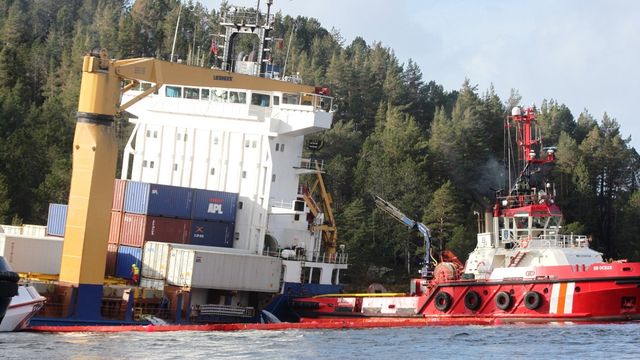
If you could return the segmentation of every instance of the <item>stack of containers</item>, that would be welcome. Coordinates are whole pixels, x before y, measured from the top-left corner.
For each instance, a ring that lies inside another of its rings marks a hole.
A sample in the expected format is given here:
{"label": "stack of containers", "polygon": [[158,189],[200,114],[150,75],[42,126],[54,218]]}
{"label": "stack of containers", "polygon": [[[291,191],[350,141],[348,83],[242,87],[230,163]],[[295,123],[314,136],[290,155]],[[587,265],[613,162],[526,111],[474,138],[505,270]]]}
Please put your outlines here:
{"label": "stack of containers", "polygon": [[191,229],[190,244],[195,245],[223,247],[229,248],[233,247],[235,224],[236,209],[238,201],[238,193],[232,193],[208,190],[194,189],[193,204],[191,213],[192,223]]}
{"label": "stack of containers", "polygon": [[142,249],[145,242],[151,241],[171,243],[184,243],[188,242],[191,225],[190,217],[193,197],[193,190],[188,188],[132,181],[127,181],[124,193],[124,203],[118,243],[118,255],[115,275],[122,278],[131,279],[131,267],[133,263],[140,269],[142,258]]}
{"label": "stack of containers", "polygon": [[116,276],[116,266],[117,262],[119,241],[122,222],[125,193],[127,182],[126,180],[116,179],[114,181],[114,193],[113,197],[111,215],[109,236],[107,248],[107,257],[105,274],[109,276]]}
{"label": "stack of containers", "polygon": [[[238,201],[238,194],[217,191],[196,189],[115,179],[113,200],[112,204],[105,274],[131,280],[132,274],[131,268],[133,264],[142,269],[143,248],[146,242],[153,242],[173,244],[189,244],[210,247],[220,247],[233,248],[236,209]],[[66,220],[67,205],[50,203],[47,235],[63,237]],[[142,274],[142,278],[150,281],[151,287],[161,287],[158,277],[148,277]],[[164,283],[164,275],[161,282]]]}
{"label": "stack of containers", "polygon": [[[142,253],[141,286],[159,289],[165,285],[165,275],[147,273],[149,263],[166,263],[166,259],[157,259],[153,256],[167,257],[170,248],[177,246],[197,245],[205,247],[218,247],[233,248],[236,210],[239,194],[216,191],[196,189],[129,181],[126,186],[123,220],[120,235],[119,247],[128,253],[131,259],[138,250]],[[131,262],[122,265],[119,258],[117,276],[128,278],[131,271]],[[147,248],[148,243],[156,244]]]}

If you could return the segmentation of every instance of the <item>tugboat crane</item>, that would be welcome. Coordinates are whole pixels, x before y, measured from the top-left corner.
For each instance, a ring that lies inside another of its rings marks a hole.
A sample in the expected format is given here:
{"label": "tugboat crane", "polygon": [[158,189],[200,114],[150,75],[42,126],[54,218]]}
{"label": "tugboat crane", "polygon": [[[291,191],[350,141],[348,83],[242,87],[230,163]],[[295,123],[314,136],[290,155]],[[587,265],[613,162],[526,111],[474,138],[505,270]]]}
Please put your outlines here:
{"label": "tugboat crane", "polygon": [[414,220],[408,217],[392,204],[377,195],[375,197],[375,202],[376,206],[390,215],[398,221],[405,225],[410,229],[417,229],[424,238],[425,249],[425,253],[423,261],[423,268],[419,271],[423,278],[431,278],[433,273],[434,263],[431,258],[431,239],[430,230],[422,223]]}

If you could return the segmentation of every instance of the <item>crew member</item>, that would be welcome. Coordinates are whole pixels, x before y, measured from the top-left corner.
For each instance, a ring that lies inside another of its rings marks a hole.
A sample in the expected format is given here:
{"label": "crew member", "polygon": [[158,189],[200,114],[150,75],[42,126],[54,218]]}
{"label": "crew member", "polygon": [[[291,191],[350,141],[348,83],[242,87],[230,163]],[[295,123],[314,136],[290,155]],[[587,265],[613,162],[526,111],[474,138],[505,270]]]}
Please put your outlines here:
{"label": "crew member", "polygon": [[140,271],[138,267],[135,263],[131,265],[131,276],[132,284],[136,285],[137,283],[138,285]]}

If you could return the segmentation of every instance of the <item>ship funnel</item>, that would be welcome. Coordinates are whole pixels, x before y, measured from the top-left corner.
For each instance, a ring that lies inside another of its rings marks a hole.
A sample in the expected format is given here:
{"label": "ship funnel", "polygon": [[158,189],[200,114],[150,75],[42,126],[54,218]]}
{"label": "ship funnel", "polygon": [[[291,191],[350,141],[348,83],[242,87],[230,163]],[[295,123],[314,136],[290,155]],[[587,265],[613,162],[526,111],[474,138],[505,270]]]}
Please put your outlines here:
{"label": "ship funnel", "polygon": [[484,232],[492,232],[492,225],[493,219],[492,214],[490,210],[485,210],[484,215]]}

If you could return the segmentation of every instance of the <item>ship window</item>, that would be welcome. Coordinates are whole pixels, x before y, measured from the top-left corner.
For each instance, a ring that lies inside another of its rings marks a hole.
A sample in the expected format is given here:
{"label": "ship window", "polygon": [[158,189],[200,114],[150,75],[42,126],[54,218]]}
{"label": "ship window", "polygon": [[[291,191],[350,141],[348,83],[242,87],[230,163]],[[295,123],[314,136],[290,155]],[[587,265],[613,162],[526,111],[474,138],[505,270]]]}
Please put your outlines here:
{"label": "ship window", "polygon": [[242,178],[246,178],[247,173],[245,172],[247,171],[242,171]]}
{"label": "ship window", "polygon": [[176,171],[178,170],[178,164],[176,163],[175,162],[173,170]]}
{"label": "ship window", "polygon": [[276,174],[272,174],[272,182],[275,182],[276,180]]}
{"label": "ship window", "polygon": [[284,104],[291,104],[295,105],[299,104],[299,95],[297,94],[288,94],[286,93],[282,95],[282,99]]}
{"label": "ship window", "polygon": [[231,103],[237,103],[246,104],[246,93],[244,92],[229,91],[229,98]]}
{"label": "ship window", "polygon": [[322,270],[321,268],[312,268],[310,283],[315,284],[319,284],[320,282],[320,278]]}
{"label": "ship window", "polygon": [[147,161],[145,160],[143,160],[143,164],[142,165],[143,167],[147,167]]}
{"label": "ship window", "polygon": [[302,267],[300,283],[307,283],[309,279],[311,271],[311,268],[307,267]]}
{"label": "ship window", "polygon": [[184,98],[191,99],[199,99],[199,89],[197,88],[184,87]]}
{"label": "ship window", "polygon": [[307,94],[302,96],[301,105],[307,105],[305,106],[312,105],[313,96]]}
{"label": "ship window", "polygon": [[168,97],[178,98],[181,97],[182,92],[182,88],[181,87],[171,86],[166,86],[165,91],[165,96]]}
{"label": "ship window", "polygon": [[239,240],[239,232],[235,232],[234,235],[234,240]]}
{"label": "ship window", "polygon": [[176,137],[178,141],[181,140],[181,135],[182,134],[178,133],[177,132]]}
{"label": "ship window", "polygon": [[183,140],[186,142],[187,140],[187,135],[185,132]]}
{"label": "ship window", "polygon": [[156,138],[157,138],[158,134],[158,132],[156,131],[153,132],[153,137]]}
{"label": "ship window", "polygon": [[248,148],[250,147],[250,140],[246,140],[245,143],[245,147]]}
{"label": "ship window", "polygon": [[251,96],[251,104],[254,105],[265,107],[269,107],[270,99],[269,95],[261,94],[257,93],[253,93]]}
{"label": "ship window", "polygon": [[285,144],[281,144],[280,149],[281,152],[284,152],[285,146]]}
{"label": "ship window", "polygon": [[214,145],[217,145],[219,141],[218,137],[215,137],[213,141]]}
{"label": "ship window", "polygon": [[154,161],[150,161],[150,168],[154,168]]}
{"label": "ship window", "polygon": [[148,130],[146,132],[146,137],[150,137],[151,136],[151,132],[152,131]]}
{"label": "ship window", "polygon": [[208,89],[201,89],[201,97],[200,95],[201,100],[209,100],[210,92],[210,90]]}
{"label": "ship window", "polygon": [[226,102],[228,98],[228,95],[227,91],[223,90],[213,90],[213,91],[211,95],[211,99],[216,102]]}
{"label": "ship window", "polygon": [[210,171],[210,175],[215,175],[215,168],[211,168]]}
{"label": "ship window", "polygon": [[299,214],[295,214],[294,217],[294,221],[298,221],[300,220],[300,216]]}
{"label": "ship window", "polygon": [[276,143],[275,147],[275,151],[279,151],[280,144],[278,143]]}
{"label": "ship window", "polygon": [[277,96],[274,96],[273,99],[273,104],[274,106],[278,106],[280,102],[279,100],[281,99]]}
{"label": "ship window", "polygon": [[241,201],[239,202],[238,203],[238,209],[242,209],[243,207],[243,202]]}
{"label": "ship window", "polygon": [[256,148],[257,146],[257,141],[253,140],[255,141],[252,141],[252,148]]}

